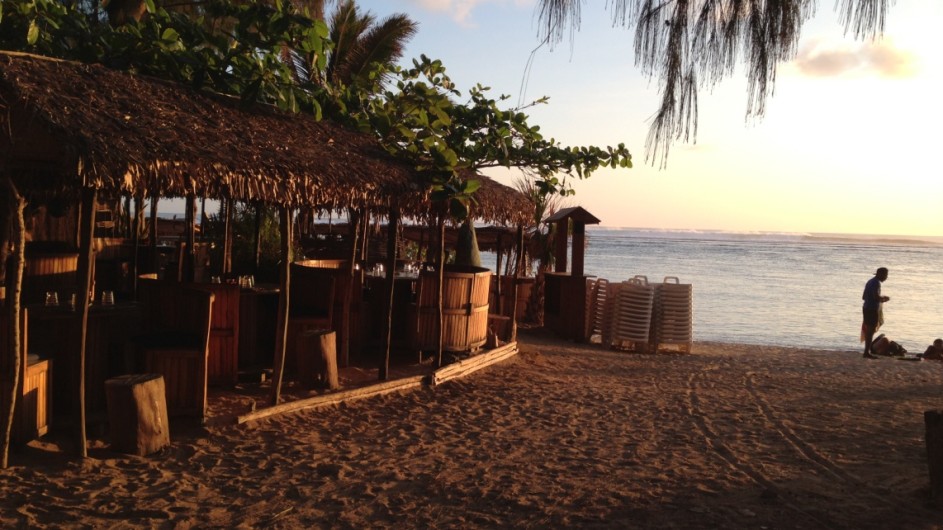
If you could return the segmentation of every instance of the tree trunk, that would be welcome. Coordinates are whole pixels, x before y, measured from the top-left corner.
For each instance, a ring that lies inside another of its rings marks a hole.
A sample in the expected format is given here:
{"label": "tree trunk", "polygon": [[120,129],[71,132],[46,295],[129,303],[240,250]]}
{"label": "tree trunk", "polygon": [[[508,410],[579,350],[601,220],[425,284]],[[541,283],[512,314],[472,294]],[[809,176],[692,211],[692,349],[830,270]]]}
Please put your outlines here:
{"label": "tree trunk", "polygon": [[516,341],[518,328],[516,315],[518,303],[519,282],[521,277],[521,271],[523,260],[522,258],[523,254],[524,242],[523,225],[519,225],[517,231],[517,257],[514,272],[514,279],[512,283],[511,312],[511,328],[508,340],[512,342]]}
{"label": "tree trunk", "polygon": [[185,242],[186,248],[182,258],[184,262],[183,267],[182,281],[191,283],[195,281],[195,240],[196,208],[195,197],[191,195],[186,198],[186,203],[187,213],[185,218],[186,226]]}
{"label": "tree trunk", "polygon": [[89,295],[92,283],[94,259],[92,244],[94,232],[96,201],[97,191],[93,189],[82,189],[81,207],[83,223],[81,229],[81,240],[77,279],[80,286],[77,296],[77,318],[79,322],[79,335],[77,339],[78,350],[76,372],[73,376],[77,382],[77,391],[75,407],[76,433],[76,455],[82,458],[87,458],[86,414],[85,405],[85,371],[87,326],[89,306]]}
{"label": "tree trunk", "polygon": [[443,214],[438,221],[438,245],[436,261],[438,278],[436,290],[437,310],[437,335],[436,368],[442,367],[444,361],[443,356],[444,306],[443,291],[445,256],[445,220]]}
{"label": "tree trunk", "polygon": [[379,368],[379,379],[384,382],[389,376],[389,366],[391,353],[392,331],[392,319],[395,284],[395,269],[396,263],[399,220],[399,211],[395,208],[391,208],[388,221],[387,259],[386,272],[387,303],[384,330],[385,348],[383,361]]}
{"label": "tree trunk", "polygon": [[290,280],[292,221],[291,211],[287,206],[279,207],[281,239],[281,281],[276,333],[274,372],[271,400],[271,405],[275,406],[279,402],[286,355],[290,295]]}
{"label": "tree trunk", "polygon": [[134,216],[131,225],[131,229],[132,245],[133,251],[131,269],[132,294],[135,299],[137,298],[138,276],[140,273],[140,260],[139,256],[140,250],[140,224],[142,219],[141,212],[143,205],[143,199],[139,197],[134,199]]}
{"label": "tree trunk", "polygon": [[[349,366],[350,336],[350,324],[352,300],[357,271],[358,244],[361,220],[363,216],[359,213],[349,209],[348,213],[349,221],[348,225],[349,231],[349,238],[351,243],[350,258],[347,271],[348,279],[347,288],[343,294],[342,307],[340,357],[339,364],[344,367]],[[362,318],[362,310],[358,315]]]}
{"label": "tree trunk", "polygon": [[[6,469],[8,465],[9,448],[16,404],[17,390],[20,384],[19,377],[22,362],[20,324],[21,315],[20,306],[23,273],[25,260],[24,254],[26,234],[23,213],[26,203],[11,180],[7,178],[4,182],[3,196],[7,211],[2,214],[13,223],[3,223],[8,226],[12,224],[14,241],[13,261],[11,271],[12,275],[6,278],[6,309],[8,313],[6,334],[7,339],[6,354],[10,356],[10,393],[5,401],[9,404],[8,410],[0,411],[4,413],[3,431],[0,440],[0,468]],[[8,232],[4,230],[0,237],[0,241],[5,240]],[[6,263],[0,265],[5,267]]]}
{"label": "tree trunk", "polygon": [[254,239],[255,248],[254,249],[254,271],[257,275],[260,266],[261,252],[261,230],[262,210],[263,206],[261,204],[257,204],[255,208]]}
{"label": "tree trunk", "polygon": [[221,274],[226,275],[232,273],[232,248],[233,240],[232,236],[233,226],[233,208],[234,204],[232,199],[228,198],[222,200],[225,208],[224,215],[224,229],[223,256],[221,268]]}

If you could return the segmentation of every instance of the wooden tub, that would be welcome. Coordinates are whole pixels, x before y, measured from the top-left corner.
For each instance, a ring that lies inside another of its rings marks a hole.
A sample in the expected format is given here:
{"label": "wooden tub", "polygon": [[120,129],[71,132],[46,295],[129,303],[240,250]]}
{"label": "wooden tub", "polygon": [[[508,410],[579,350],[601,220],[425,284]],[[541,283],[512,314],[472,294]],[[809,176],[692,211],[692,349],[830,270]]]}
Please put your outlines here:
{"label": "wooden tub", "polygon": [[[479,348],[486,342],[488,323],[488,299],[490,287],[491,271],[487,268],[447,266],[444,273],[443,304],[443,349],[447,351],[470,351]],[[416,347],[421,350],[436,350],[438,344],[437,325],[437,308],[436,287],[438,279],[438,271],[425,271],[420,274],[418,293],[418,317]]]}

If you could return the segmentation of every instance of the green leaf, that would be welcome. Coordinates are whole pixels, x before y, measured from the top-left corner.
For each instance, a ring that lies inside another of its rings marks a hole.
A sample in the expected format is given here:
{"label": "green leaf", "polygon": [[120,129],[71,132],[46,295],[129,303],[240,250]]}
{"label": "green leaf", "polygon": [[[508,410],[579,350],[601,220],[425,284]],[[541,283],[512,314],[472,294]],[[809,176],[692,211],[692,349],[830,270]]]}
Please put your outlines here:
{"label": "green leaf", "polygon": [[35,45],[39,38],[40,30],[35,20],[31,20],[29,26],[27,33],[27,45]]}
{"label": "green leaf", "polygon": [[145,0],[145,3],[147,11],[152,14],[157,12],[157,8],[155,3],[154,0]]}
{"label": "green leaf", "polygon": [[476,179],[472,179],[465,182],[464,189],[464,193],[469,194],[473,193],[479,189],[481,185],[480,181]]}

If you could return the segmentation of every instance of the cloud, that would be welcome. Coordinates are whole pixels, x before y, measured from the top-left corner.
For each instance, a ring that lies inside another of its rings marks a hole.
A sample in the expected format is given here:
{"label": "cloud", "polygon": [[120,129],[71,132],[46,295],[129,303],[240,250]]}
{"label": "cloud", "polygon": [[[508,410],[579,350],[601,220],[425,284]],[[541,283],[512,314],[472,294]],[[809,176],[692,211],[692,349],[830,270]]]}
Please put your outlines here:
{"label": "cloud", "polygon": [[797,57],[792,63],[802,75],[819,78],[832,77],[876,77],[888,79],[900,79],[912,77],[918,72],[916,55],[908,50],[897,48],[890,39],[880,41],[863,43],[855,45],[840,45],[819,41],[815,41],[804,46],[800,50]]}
{"label": "cloud", "polygon": [[517,7],[525,7],[533,4],[533,0],[410,0],[413,4],[422,9],[437,13],[441,13],[448,16],[460,25],[468,27],[473,27],[477,26],[473,19],[472,15],[474,10],[483,4],[487,3],[506,4],[512,4]]}

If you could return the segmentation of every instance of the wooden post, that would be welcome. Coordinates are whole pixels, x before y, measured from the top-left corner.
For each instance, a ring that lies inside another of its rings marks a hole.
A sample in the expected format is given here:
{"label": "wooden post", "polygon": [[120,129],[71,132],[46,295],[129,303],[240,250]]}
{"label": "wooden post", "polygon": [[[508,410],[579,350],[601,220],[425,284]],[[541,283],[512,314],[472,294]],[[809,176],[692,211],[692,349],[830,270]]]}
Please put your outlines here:
{"label": "wooden post", "polygon": [[254,270],[257,274],[260,265],[261,253],[261,232],[262,204],[257,204],[255,210],[254,235],[254,242],[255,246],[254,251]]}
{"label": "wooden post", "polygon": [[196,209],[195,198],[192,194],[186,197],[186,205],[187,211],[185,219],[186,226],[185,239],[186,248],[183,254],[183,276],[181,281],[193,283],[195,279],[195,207]]}
{"label": "wooden post", "polygon": [[281,280],[276,332],[275,356],[271,405],[275,406],[279,402],[285,362],[289,312],[289,296],[291,255],[292,217],[290,208],[286,206],[279,206],[281,239]]}
{"label": "wooden post", "polygon": [[496,265],[495,274],[496,278],[495,295],[496,300],[494,314],[503,315],[502,285],[502,273],[501,273],[503,253],[502,236],[500,233],[496,237]]}
{"label": "wooden post", "polygon": [[[341,339],[339,364],[345,367],[349,365],[351,310],[354,286],[356,280],[359,232],[359,224],[363,216],[352,209],[348,209],[349,222],[348,226],[349,232],[348,236],[351,244],[350,257],[346,273],[348,277],[347,287],[342,296]],[[358,315],[362,318],[362,313]]]}
{"label": "wooden post", "polygon": [[131,233],[133,253],[131,268],[132,294],[133,298],[137,299],[138,276],[140,272],[140,260],[139,256],[140,250],[140,229],[141,213],[143,206],[143,198],[137,196],[134,200],[134,216],[131,225],[132,235]]}
{"label": "wooden post", "polygon": [[573,225],[572,256],[571,276],[575,278],[580,277],[584,275],[585,232],[585,223],[574,220]]}
{"label": "wooden post", "polygon": [[926,445],[930,482],[931,501],[938,507],[943,507],[943,410],[930,410],[924,412],[926,439]]}
{"label": "wooden post", "polygon": [[384,330],[385,340],[385,348],[383,361],[379,369],[379,380],[384,381],[388,379],[392,337],[392,319],[395,283],[395,272],[397,253],[398,232],[400,216],[397,207],[392,207],[389,213],[388,224],[386,276],[387,302]]}
{"label": "wooden post", "polygon": [[511,329],[508,339],[511,343],[517,340],[517,311],[519,291],[519,283],[521,276],[521,271],[523,262],[524,236],[523,225],[518,225],[517,234],[517,253],[514,274],[511,302]]}
{"label": "wooden post", "polygon": [[443,357],[444,343],[443,333],[444,331],[444,310],[443,289],[445,257],[445,214],[440,214],[438,222],[438,239],[437,260],[436,258],[438,280],[436,289],[437,311],[437,334],[436,367],[442,367],[444,361]]}
{"label": "wooden post", "polygon": [[201,197],[200,210],[200,229],[201,227],[200,241],[202,242],[206,240],[207,220],[205,209],[206,201],[206,197]]}
{"label": "wooden post", "polygon": [[233,213],[234,201],[230,198],[223,198],[224,212],[224,230],[223,255],[221,269],[221,274],[230,274],[232,271],[232,250],[233,238],[232,236],[234,211]]}
{"label": "wooden post", "polygon": [[93,279],[94,258],[92,246],[95,221],[96,199],[97,193],[95,189],[85,188],[82,192],[81,207],[83,223],[81,227],[81,241],[77,275],[80,287],[76,299],[77,308],[76,317],[79,323],[78,352],[78,362],[73,375],[77,382],[77,394],[75,398],[76,444],[77,455],[83,458],[87,458],[86,416],[85,403],[85,371],[87,326],[89,309],[89,295]]}
{"label": "wooden post", "polygon": [[[24,199],[19,193],[11,179],[7,177],[4,181],[3,193],[7,209],[2,215],[7,216],[11,222],[1,224],[12,225],[13,241],[12,267],[6,271],[13,276],[6,278],[6,310],[8,314],[7,322],[8,326],[4,334],[7,338],[6,354],[10,356],[10,373],[8,378],[11,383],[6,401],[9,405],[9,409],[4,411],[2,438],[0,438],[0,468],[5,469],[9,466],[8,457],[17,393],[20,384],[19,377],[23,360],[21,353],[22,341],[26,338],[21,336],[21,300],[22,282],[25,260],[25,225],[23,213],[26,203]],[[4,243],[8,232],[4,231],[0,235],[0,243]],[[6,263],[0,263],[0,266],[6,267]]]}
{"label": "wooden post", "polygon": [[156,194],[151,197],[150,211],[149,242],[151,262],[152,269],[148,272],[151,272],[159,274],[160,270],[159,263],[159,257],[157,249],[157,240],[158,204],[159,198]]}
{"label": "wooden post", "polygon": [[565,218],[555,222],[554,241],[554,271],[564,273],[567,269],[567,251],[569,219]]}

